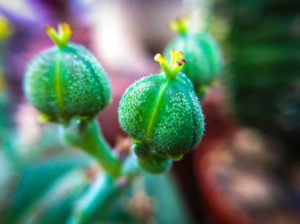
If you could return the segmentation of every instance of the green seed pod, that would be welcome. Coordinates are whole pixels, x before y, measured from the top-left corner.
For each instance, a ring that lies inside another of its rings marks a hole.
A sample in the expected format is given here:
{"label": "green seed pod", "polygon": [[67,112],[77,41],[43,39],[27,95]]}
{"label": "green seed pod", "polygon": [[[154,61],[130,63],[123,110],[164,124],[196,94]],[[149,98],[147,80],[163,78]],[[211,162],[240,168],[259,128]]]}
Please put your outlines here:
{"label": "green seed pod", "polygon": [[175,39],[168,44],[166,48],[165,53],[170,51],[171,49],[175,49],[177,51],[181,51],[185,54],[185,58],[187,62],[182,71],[185,74],[190,78],[194,86],[196,92],[198,96],[202,96],[205,92],[208,87],[210,87],[213,82],[220,73],[222,65],[222,59],[220,50],[218,45],[211,36],[206,32],[196,34],[192,34],[188,33],[187,28],[187,23],[186,18],[182,18],[170,24],[172,29],[176,31],[178,35]]}
{"label": "green seed pod", "polygon": [[167,170],[170,165],[169,160],[179,160],[186,153],[198,144],[202,137],[204,125],[202,110],[189,79],[184,74],[179,73],[185,62],[182,52],[178,52],[172,51],[171,63],[169,65],[165,58],[158,54],[155,58],[160,64],[163,70],[162,74],[151,75],[136,82],[127,89],[120,102],[119,111],[119,121],[123,130],[131,136],[133,144],[133,148],[138,157],[141,167],[150,172],[159,173]]}
{"label": "green seed pod", "polygon": [[81,46],[74,44],[69,44],[68,42],[71,35],[71,29],[66,23],[59,26],[59,34],[52,28],[48,28],[47,31],[52,40],[55,42],[56,46],[41,53],[32,60],[26,72],[25,77],[24,89],[27,98],[33,106],[37,108],[42,114],[44,119],[52,121],[66,122],[75,117],[82,119],[88,119],[92,118],[110,102],[111,94],[109,81],[104,71],[95,58],[88,50]]}

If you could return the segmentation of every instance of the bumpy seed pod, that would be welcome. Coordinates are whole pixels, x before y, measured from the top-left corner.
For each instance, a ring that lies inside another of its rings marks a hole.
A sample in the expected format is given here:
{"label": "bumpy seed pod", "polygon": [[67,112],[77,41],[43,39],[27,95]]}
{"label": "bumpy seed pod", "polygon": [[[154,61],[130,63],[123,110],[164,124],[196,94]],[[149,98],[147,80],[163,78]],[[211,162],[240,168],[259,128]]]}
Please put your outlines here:
{"label": "bumpy seed pod", "polygon": [[171,51],[171,62],[167,63],[167,59],[159,54],[155,56],[155,60],[159,62],[163,70],[161,74],[151,75],[136,82],[127,89],[120,102],[119,111],[119,122],[124,131],[132,137],[133,149],[138,157],[140,166],[146,170],[153,173],[160,173],[166,170],[170,167],[170,160],[179,160],[186,153],[198,144],[202,137],[204,125],[202,110],[194,91],[192,83],[185,75],[180,72],[185,62],[182,52]]}
{"label": "bumpy seed pod", "polygon": [[221,54],[219,48],[217,44],[214,40],[211,35],[206,32],[198,33],[194,34],[188,33],[187,21],[186,17],[174,21],[170,24],[170,28],[177,32],[178,36],[167,45],[165,52],[169,52],[172,48],[173,49],[184,52],[185,56],[187,62],[182,71],[185,74],[190,78],[194,86],[197,95],[201,97],[205,92],[208,87],[210,87],[213,82],[217,76],[220,72],[222,65],[222,59]]}
{"label": "bumpy seed pod", "polygon": [[42,118],[50,121],[67,122],[74,117],[81,119],[89,119],[93,117],[110,102],[111,97],[111,93],[109,81],[104,71],[95,58],[87,49],[79,45],[68,43],[72,32],[68,24],[60,24],[58,33],[51,27],[47,28],[47,33],[54,42],[56,46],[41,53],[34,58],[27,69],[25,76],[24,90],[27,98],[31,103],[35,107],[42,113]]}

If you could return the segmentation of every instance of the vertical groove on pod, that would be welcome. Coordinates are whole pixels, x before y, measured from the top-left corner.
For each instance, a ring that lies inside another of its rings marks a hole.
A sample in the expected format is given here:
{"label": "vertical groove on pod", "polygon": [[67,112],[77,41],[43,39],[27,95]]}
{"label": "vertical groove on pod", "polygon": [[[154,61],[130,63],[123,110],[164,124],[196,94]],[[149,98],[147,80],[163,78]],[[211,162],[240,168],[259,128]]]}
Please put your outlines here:
{"label": "vertical groove on pod", "polygon": [[64,114],[64,103],[62,89],[61,71],[61,58],[62,56],[60,51],[59,49],[56,55],[55,65],[54,74],[54,83],[55,95],[59,111],[63,116]]}
{"label": "vertical groove on pod", "polygon": [[150,136],[150,133],[152,129],[155,119],[157,113],[160,106],[161,102],[163,98],[163,96],[169,84],[170,80],[168,79],[165,84],[161,87],[160,91],[159,91],[157,99],[156,104],[155,104],[151,114],[150,115],[149,121],[146,129],[146,133],[145,138],[146,142],[147,142]]}
{"label": "vertical groove on pod", "polygon": [[[89,62],[86,58],[81,56],[79,51],[73,48],[69,48],[69,49],[71,53],[76,55],[81,62],[89,69],[93,77],[97,84],[97,86],[101,96],[101,99],[106,99],[105,94],[105,90],[99,79],[99,77],[96,73],[92,66],[91,67],[91,62]],[[104,107],[107,102],[102,102],[101,108],[102,107]],[[95,62],[98,63],[97,59],[95,59]],[[103,72],[104,74],[104,69]]]}
{"label": "vertical groove on pod", "polygon": [[92,75],[92,76],[96,82],[97,84],[97,89],[102,91],[99,91],[101,95],[101,99],[105,99],[104,88],[102,88],[102,86],[99,80],[99,78],[97,74],[95,72],[91,65],[84,57],[80,56],[78,56],[79,60],[89,69]]}
{"label": "vertical groove on pod", "polygon": [[[198,132],[198,127],[196,119],[197,119],[197,116],[199,116],[196,112],[194,103],[192,93],[190,91],[192,90],[189,90],[185,91],[180,91],[184,94],[188,104],[191,112],[192,112],[192,120],[191,118],[193,128],[191,129],[193,133],[192,138],[192,142],[190,146],[190,149],[194,147],[196,143],[197,137],[199,133]],[[187,87],[182,87],[185,88]]]}

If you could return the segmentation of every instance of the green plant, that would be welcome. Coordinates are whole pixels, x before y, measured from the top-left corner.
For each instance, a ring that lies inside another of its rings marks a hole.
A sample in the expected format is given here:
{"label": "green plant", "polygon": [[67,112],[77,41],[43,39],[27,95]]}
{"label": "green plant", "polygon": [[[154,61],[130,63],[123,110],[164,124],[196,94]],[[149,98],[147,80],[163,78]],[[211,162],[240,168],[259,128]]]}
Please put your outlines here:
{"label": "green plant", "polygon": [[43,119],[53,121],[64,122],[68,123],[70,119],[77,118],[82,120],[92,118],[110,102],[111,95],[109,82],[104,71],[95,58],[90,52],[81,46],[74,44],[68,44],[72,32],[70,28],[67,24],[60,24],[58,33],[51,27],[47,28],[47,33],[54,42],[56,46],[43,52],[33,59],[28,68],[25,77],[25,91],[27,98],[31,103],[35,107],[43,114]]}
{"label": "green plant", "polygon": [[155,56],[155,60],[159,62],[163,70],[161,74],[152,75],[142,79],[131,85],[121,99],[119,110],[119,118],[121,126],[132,138],[134,152],[136,153],[142,168],[154,173],[159,173],[168,169],[170,163],[169,160],[180,160],[184,154],[198,144],[203,134],[204,124],[201,107],[193,90],[192,84],[186,76],[180,72],[185,63],[182,52],[171,51],[171,63],[169,64],[165,58],[159,54]]}
{"label": "green plant", "polygon": [[215,79],[220,73],[222,65],[222,61],[221,54],[219,48],[217,44],[210,34],[206,31],[198,33],[190,33],[188,25],[189,21],[187,17],[183,17],[178,19],[170,24],[170,28],[176,32],[178,36],[168,44],[166,48],[165,53],[173,49],[177,51],[182,51],[184,54],[187,62],[182,71],[185,74],[190,78],[194,86],[197,95],[201,98],[203,98]]}
{"label": "green plant", "polygon": [[169,64],[166,58],[158,54],[154,58],[160,64],[163,71],[159,74],[150,76],[142,79],[133,84],[126,92],[122,98],[119,109],[119,119],[121,126],[131,137],[133,152],[124,159],[117,156],[106,142],[101,133],[99,125],[94,118],[110,101],[110,88],[108,80],[103,70],[91,53],[79,45],[70,44],[71,28],[66,24],[60,24],[58,33],[52,28],[47,28],[47,33],[57,46],[38,55],[29,66],[26,73],[24,90],[28,99],[42,114],[42,120],[62,124],[65,139],[70,145],[80,149],[96,160],[103,169],[105,176],[102,184],[95,182],[75,207],[70,218],[70,223],[83,223],[91,221],[97,213],[105,212],[119,194],[139,176],[145,171],[158,174],[167,171],[171,164],[171,160],[180,160],[183,156],[200,142],[204,129],[204,121],[201,107],[191,82],[181,71],[186,62],[183,53],[172,50]]}

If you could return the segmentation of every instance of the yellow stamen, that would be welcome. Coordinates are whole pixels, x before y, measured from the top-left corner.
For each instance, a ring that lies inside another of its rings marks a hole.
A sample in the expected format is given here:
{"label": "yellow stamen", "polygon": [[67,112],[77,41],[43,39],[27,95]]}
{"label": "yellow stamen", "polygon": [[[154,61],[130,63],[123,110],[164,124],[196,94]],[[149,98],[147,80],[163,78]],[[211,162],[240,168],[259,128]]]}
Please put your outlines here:
{"label": "yellow stamen", "polygon": [[174,79],[181,70],[186,61],[183,57],[184,57],[184,53],[182,52],[177,52],[176,50],[172,50],[170,51],[171,57],[171,62],[169,63],[167,62],[165,57],[164,57],[160,54],[156,54],[154,58],[155,61],[159,62],[166,76],[172,79]]}
{"label": "yellow stamen", "polygon": [[0,41],[1,41],[5,40],[11,36],[12,32],[12,28],[10,24],[4,16],[0,15]]}
{"label": "yellow stamen", "polygon": [[61,23],[58,25],[59,33],[60,37],[64,40],[69,39],[69,38],[72,34],[72,30],[69,24],[65,23]]}
{"label": "yellow stamen", "polygon": [[165,62],[166,60],[167,59],[160,54],[156,54],[154,58],[155,61],[158,62]]}
{"label": "yellow stamen", "polygon": [[171,67],[173,68],[177,68],[175,67],[179,64],[177,63],[182,60],[184,56],[183,52],[178,52],[173,49],[173,51],[172,49],[170,53],[171,55]]}
{"label": "yellow stamen", "polygon": [[178,18],[174,21],[170,22],[169,25],[170,29],[174,31],[179,34],[186,34],[188,31],[188,26],[189,18],[188,16],[184,16],[180,18]]}
{"label": "yellow stamen", "polygon": [[52,27],[46,27],[46,31],[49,36],[57,46],[61,48],[62,47],[66,47],[72,34],[72,30],[70,26],[66,23],[60,23],[58,26],[58,32]]}

